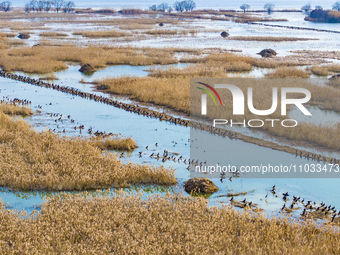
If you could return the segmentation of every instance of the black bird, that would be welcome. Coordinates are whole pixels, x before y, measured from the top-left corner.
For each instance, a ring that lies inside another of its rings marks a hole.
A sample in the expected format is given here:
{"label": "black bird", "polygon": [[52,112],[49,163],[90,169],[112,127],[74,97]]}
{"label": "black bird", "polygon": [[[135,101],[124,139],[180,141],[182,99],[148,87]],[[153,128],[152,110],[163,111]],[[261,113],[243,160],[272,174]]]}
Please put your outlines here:
{"label": "black bird", "polygon": [[282,193],[284,197],[285,195],[285,197],[289,196],[288,192],[284,193]]}
{"label": "black bird", "polygon": [[332,218],[332,221],[330,222],[334,222],[334,220],[336,216],[336,214],[334,214]]}
{"label": "black bird", "polygon": [[246,198],[241,202],[245,203],[246,202]]}
{"label": "black bird", "polygon": [[223,183],[223,179],[221,177],[220,182]]}
{"label": "black bird", "polygon": [[234,200],[234,197],[233,197],[229,200],[232,201]]}

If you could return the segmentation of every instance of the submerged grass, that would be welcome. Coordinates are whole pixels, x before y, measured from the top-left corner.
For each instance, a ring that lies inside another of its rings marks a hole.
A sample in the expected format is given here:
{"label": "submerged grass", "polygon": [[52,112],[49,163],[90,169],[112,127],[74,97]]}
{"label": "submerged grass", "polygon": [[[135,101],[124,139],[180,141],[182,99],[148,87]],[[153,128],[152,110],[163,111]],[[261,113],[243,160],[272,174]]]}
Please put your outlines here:
{"label": "submerged grass", "polygon": [[124,254],[271,254],[339,254],[340,250],[338,243],[339,237],[339,232],[336,224],[325,225],[318,227],[310,220],[295,222],[291,222],[286,218],[267,218],[259,213],[255,214],[247,210],[243,212],[238,212],[230,206],[226,205],[220,208],[209,206],[204,198],[193,198],[178,194],[167,194],[163,196],[150,195],[147,199],[143,198],[146,193],[131,194],[119,192],[112,197],[104,193],[91,194],[87,193],[73,195],[69,194],[62,194],[52,197],[41,206],[41,212],[35,211],[31,216],[23,217],[24,212],[17,214],[1,206],[0,213],[0,249],[6,254],[36,253],[43,254],[68,254],[72,253],[93,254],[107,254],[111,253]]}
{"label": "submerged grass", "polygon": [[55,32],[49,31],[51,32],[43,32],[39,34],[39,36],[46,37],[64,37],[68,36],[68,34],[60,32]]}
{"label": "submerged grass", "polygon": [[72,190],[103,189],[101,188],[118,187],[141,183],[152,184],[171,185],[176,183],[173,170],[170,170],[163,167],[157,167],[130,163],[124,164],[118,160],[116,156],[108,153],[102,153],[101,150],[86,140],[79,138],[60,137],[48,131],[39,133],[30,129],[29,125],[23,120],[13,120],[0,111],[0,186],[16,190],[44,190],[49,191]]}

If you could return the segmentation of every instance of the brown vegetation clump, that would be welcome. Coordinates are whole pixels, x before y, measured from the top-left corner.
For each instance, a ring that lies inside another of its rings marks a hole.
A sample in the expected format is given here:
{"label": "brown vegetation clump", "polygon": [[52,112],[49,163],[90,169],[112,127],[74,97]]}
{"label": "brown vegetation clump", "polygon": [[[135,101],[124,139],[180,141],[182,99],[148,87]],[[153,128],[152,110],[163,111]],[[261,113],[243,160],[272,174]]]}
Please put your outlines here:
{"label": "brown vegetation clump", "polygon": [[0,186],[16,190],[41,190],[50,191],[73,190],[104,189],[104,188],[125,186],[131,184],[137,184],[142,183],[149,184],[172,185],[177,183],[173,171],[162,167],[157,167],[130,163],[124,164],[118,160],[116,156],[108,153],[103,154],[101,150],[95,146],[90,141],[79,138],[60,137],[48,131],[39,133],[30,129],[29,125],[23,120],[14,121],[4,114],[0,112],[0,152],[1,156],[0,167]]}
{"label": "brown vegetation clump", "polygon": [[326,67],[316,66],[312,66],[310,69],[313,74],[319,76],[327,76],[328,74],[328,68]]}
{"label": "brown vegetation clump", "polygon": [[266,217],[260,213],[255,214],[248,211],[238,212],[229,205],[221,206],[220,208],[209,206],[204,198],[193,198],[178,194],[155,195],[144,198],[145,193],[131,194],[120,192],[113,196],[103,193],[92,194],[84,192],[76,195],[68,194],[62,194],[52,197],[41,206],[41,212],[34,211],[31,216],[23,217],[24,213],[19,214],[1,207],[0,215],[0,248],[4,254],[71,254],[75,253],[90,254],[203,254],[295,254],[339,254],[340,250],[338,243],[339,237],[339,230],[336,224],[318,226],[311,220],[291,222],[286,218]]}
{"label": "brown vegetation clump", "polygon": [[49,74],[44,77],[39,78],[39,80],[44,80],[48,81],[55,80],[59,80],[59,78],[58,77],[54,75],[54,73],[50,74]]}
{"label": "brown vegetation clump", "polygon": [[186,192],[191,193],[208,193],[208,194],[216,192],[219,190],[217,186],[210,180],[207,178],[192,178],[185,182],[184,188]]}
{"label": "brown vegetation clump", "polygon": [[156,35],[177,35],[178,33],[178,31],[177,30],[167,29],[156,29],[152,30],[148,30],[144,32],[145,34]]}
{"label": "brown vegetation clump", "polygon": [[13,104],[6,103],[2,103],[1,105],[0,103],[0,112],[2,112],[9,115],[15,115],[28,116],[33,115],[33,111],[29,108],[20,106]]}
{"label": "brown vegetation clump", "polygon": [[114,30],[110,30],[112,31],[77,31],[73,32],[73,35],[80,35],[84,37],[95,38],[105,38],[118,37],[122,37],[127,35],[127,33]]}
{"label": "brown vegetation clump", "polygon": [[280,67],[275,70],[275,71],[268,74],[266,76],[270,78],[308,78],[309,76],[309,74],[303,70],[300,69],[295,67]]}
{"label": "brown vegetation clump", "polygon": [[135,141],[131,137],[125,138],[120,137],[116,136],[112,137],[113,136],[111,136],[104,138],[104,139],[100,137],[93,137],[89,140],[91,144],[101,149],[102,150],[117,150],[132,151],[138,147]]}

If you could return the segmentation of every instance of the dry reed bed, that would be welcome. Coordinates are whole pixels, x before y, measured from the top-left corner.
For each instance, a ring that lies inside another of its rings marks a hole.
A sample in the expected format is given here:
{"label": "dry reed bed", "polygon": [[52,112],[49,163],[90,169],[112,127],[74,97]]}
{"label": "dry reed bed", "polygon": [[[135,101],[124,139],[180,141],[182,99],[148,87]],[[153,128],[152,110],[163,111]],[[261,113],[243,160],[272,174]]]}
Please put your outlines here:
{"label": "dry reed bed", "polygon": [[28,116],[33,115],[34,112],[29,108],[20,106],[13,104],[3,103],[1,104],[0,105],[0,112],[3,112],[4,114],[11,115],[15,115]]}
{"label": "dry reed bed", "polygon": [[39,34],[39,36],[46,37],[64,37],[68,36],[68,34],[60,32],[51,32],[53,31],[49,32],[50,31],[46,32],[43,32]]}
{"label": "dry reed bed", "polygon": [[340,65],[338,64],[331,64],[327,66],[326,65],[327,70],[331,72],[340,72]]}
{"label": "dry reed bed", "polygon": [[30,216],[25,218],[13,212],[2,207],[0,211],[0,246],[2,251],[7,254],[55,254],[107,254],[111,253],[124,254],[295,254],[339,254],[340,250],[338,243],[339,237],[339,230],[334,224],[318,227],[310,220],[294,223],[285,218],[267,218],[260,214],[254,214],[247,211],[241,213],[226,205],[220,208],[209,206],[204,198],[193,198],[178,194],[167,194],[163,196],[151,196],[143,199],[144,193],[131,195],[119,191],[115,196],[111,197],[104,193],[93,195],[85,193],[75,195],[67,194],[61,194],[51,198],[41,206],[41,213],[36,211]]}
{"label": "dry reed bed", "polygon": [[103,139],[104,138],[98,137],[93,137],[89,140],[92,145],[97,147],[101,149],[102,150],[117,150],[132,151],[138,147],[135,141],[130,137],[126,138],[116,135],[114,136],[110,136]]}
{"label": "dry reed bed", "polygon": [[292,41],[303,41],[314,40],[318,40],[320,39],[311,38],[307,38],[289,37],[281,37],[263,36],[232,36],[234,37],[230,37],[226,38],[229,40],[246,41],[269,41],[273,42]]}
{"label": "dry reed bed", "polygon": [[106,78],[94,81],[98,88],[110,93],[125,95],[129,95],[134,99],[144,102],[148,102],[169,107],[176,110],[181,111],[188,112],[190,107],[190,100],[188,95],[190,95],[189,79],[180,77],[176,78],[161,78],[139,77],[122,76],[118,78]]}
{"label": "dry reed bed", "polygon": [[283,66],[278,68],[272,72],[271,72],[265,75],[270,78],[307,78],[311,75],[305,71],[301,69],[294,67],[287,67]]}
{"label": "dry reed bed", "polygon": [[94,46],[84,47],[76,47],[69,45],[62,46],[46,46],[26,47],[6,49],[0,50],[0,66],[7,71],[22,71],[32,73],[49,73],[69,68],[65,62],[74,62],[82,64],[88,63],[96,67],[104,67],[108,65],[116,65],[120,64],[125,65],[140,65],[169,64],[178,63],[178,60],[174,56],[175,52],[171,48],[167,49],[160,49],[144,48],[140,49],[127,47],[98,47]]}
{"label": "dry reed bed", "polygon": [[0,161],[0,186],[6,187],[16,190],[42,190],[51,191],[99,189],[113,187],[124,187],[130,184],[136,184],[141,183],[152,184],[171,185],[176,183],[176,181],[173,170],[162,167],[157,167],[130,163],[126,164],[121,163],[114,155],[107,153],[102,154],[101,150],[88,141],[78,138],[60,137],[48,131],[39,133],[30,129],[29,125],[25,121],[21,120],[14,121],[4,114],[0,112],[0,154],[2,155]]}
{"label": "dry reed bed", "polygon": [[111,31],[75,31],[74,30],[73,35],[80,35],[84,37],[93,38],[108,38],[121,37],[130,35],[130,34],[125,32],[113,30],[109,30]]}

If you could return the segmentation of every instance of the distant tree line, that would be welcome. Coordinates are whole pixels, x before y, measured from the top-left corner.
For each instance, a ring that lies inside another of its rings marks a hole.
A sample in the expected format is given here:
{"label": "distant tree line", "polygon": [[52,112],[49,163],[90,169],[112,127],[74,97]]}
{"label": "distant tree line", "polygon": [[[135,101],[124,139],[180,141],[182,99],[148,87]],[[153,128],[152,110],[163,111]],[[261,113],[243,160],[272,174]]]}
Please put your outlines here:
{"label": "distant tree line", "polygon": [[74,11],[75,5],[73,1],[69,1],[65,2],[64,0],[56,0],[52,1],[44,0],[31,0],[30,2],[26,4],[24,10],[28,13],[31,11],[41,12],[44,10],[47,12],[49,12],[53,6],[57,12],[58,14],[61,9],[64,13],[69,13],[73,11]]}
{"label": "distant tree line", "polygon": [[332,7],[333,11],[331,11],[323,10],[323,7],[321,6],[315,6],[315,9],[310,12],[308,17],[305,18],[305,20],[310,21],[320,22],[331,23],[340,23],[340,1],[337,2],[332,5]]}
{"label": "distant tree line", "polygon": [[3,1],[5,2],[1,2],[0,5],[0,10],[3,11],[7,12],[11,10],[12,3],[10,2],[12,1]]}
{"label": "distant tree line", "polygon": [[196,7],[196,3],[192,0],[188,0],[184,1],[179,2],[179,1],[176,2],[172,5],[167,3],[163,3],[157,6],[155,5],[150,6],[149,9],[150,10],[154,11],[171,12],[174,10],[175,10],[178,12],[189,11],[193,11]]}

